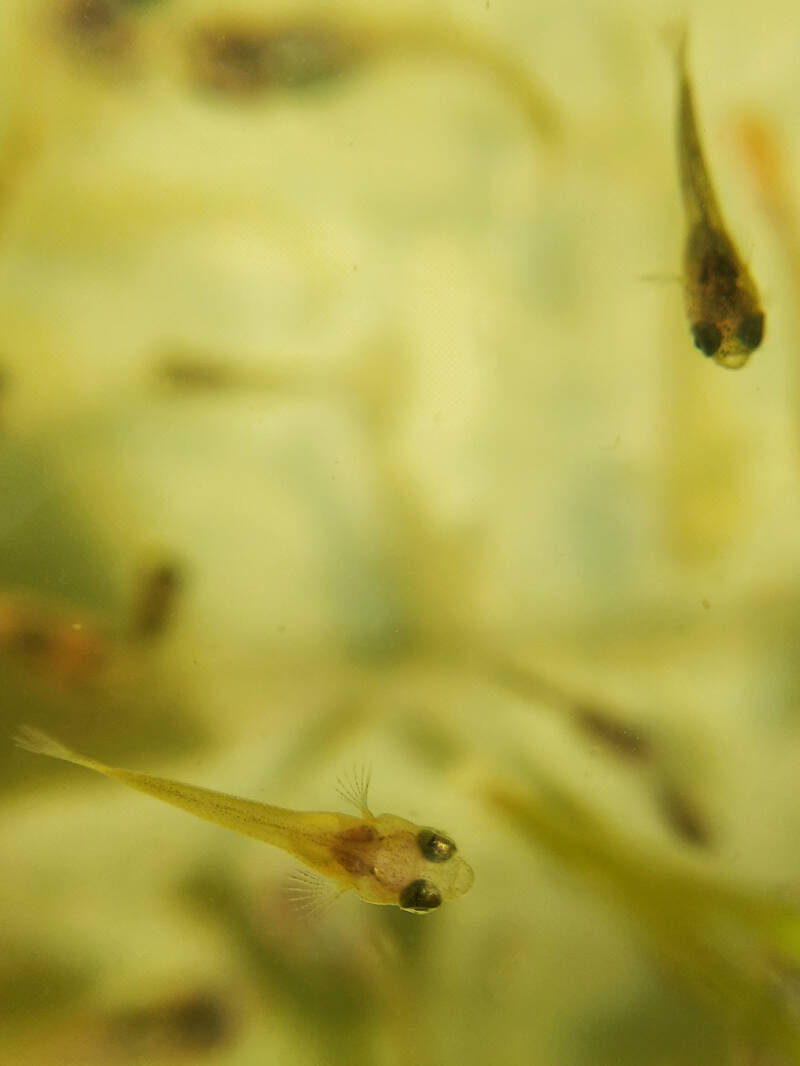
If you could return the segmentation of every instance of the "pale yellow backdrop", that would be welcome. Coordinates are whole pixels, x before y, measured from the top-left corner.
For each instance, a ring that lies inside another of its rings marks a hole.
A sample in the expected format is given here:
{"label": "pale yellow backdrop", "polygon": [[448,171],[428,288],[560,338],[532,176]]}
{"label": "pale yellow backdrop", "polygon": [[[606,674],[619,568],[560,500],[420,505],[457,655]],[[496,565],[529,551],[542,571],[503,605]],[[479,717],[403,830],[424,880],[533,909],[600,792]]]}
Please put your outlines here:
{"label": "pale yellow backdrop", "polygon": [[[5,0],[0,30],[0,733],[0,1063],[286,1064],[637,1066],[800,1062],[797,1010],[800,716],[800,230],[800,26],[792,3],[691,3],[689,60],[708,159],[727,220],[760,288],[768,322],[764,344],[738,373],[715,367],[690,345],[679,282],[683,227],[674,156],[674,70],[667,40],[683,13],[668,3],[461,2],[329,4],[188,0]],[[309,921],[286,908],[282,890],[293,860],[98,778],[14,749],[10,735],[27,721],[102,759],[299,809],[342,809],[335,780],[355,762],[372,764],[374,807],[447,829],[477,872],[472,892],[426,919],[346,898]],[[162,562],[180,575],[171,622],[156,640],[130,632],[139,575]],[[94,630],[98,646],[81,659],[67,638]]]}

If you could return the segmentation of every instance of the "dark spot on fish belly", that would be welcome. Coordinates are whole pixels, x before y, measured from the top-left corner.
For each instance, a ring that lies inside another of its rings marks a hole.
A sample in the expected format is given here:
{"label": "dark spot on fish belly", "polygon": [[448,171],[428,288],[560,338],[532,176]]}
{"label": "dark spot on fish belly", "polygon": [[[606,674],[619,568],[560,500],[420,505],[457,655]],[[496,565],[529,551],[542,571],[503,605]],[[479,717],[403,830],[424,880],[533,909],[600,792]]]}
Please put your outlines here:
{"label": "dark spot on fish belly", "polygon": [[342,841],[354,843],[367,843],[376,839],[378,834],[374,828],[365,824],[341,832],[337,834],[338,839]]}
{"label": "dark spot on fish belly", "polygon": [[737,270],[731,258],[714,250],[703,257],[700,263],[698,277],[701,284],[706,285],[714,284],[718,285],[723,284],[732,287],[737,279]]}
{"label": "dark spot on fish belly", "polygon": [[735,293],[739,274],[739,268],[736,253],[729,239],[721,232],[705,223],[699,223],[691,231],[687,245],[687,273],[689,282],[705,288],[711,288],[721,293]]}
{"label": "dark spot on fish belly", "polygon": [[333,851],[334,860],[347,872],[354,876],[364,876],[370,874],[370,867],[357,856],[347,851]]}

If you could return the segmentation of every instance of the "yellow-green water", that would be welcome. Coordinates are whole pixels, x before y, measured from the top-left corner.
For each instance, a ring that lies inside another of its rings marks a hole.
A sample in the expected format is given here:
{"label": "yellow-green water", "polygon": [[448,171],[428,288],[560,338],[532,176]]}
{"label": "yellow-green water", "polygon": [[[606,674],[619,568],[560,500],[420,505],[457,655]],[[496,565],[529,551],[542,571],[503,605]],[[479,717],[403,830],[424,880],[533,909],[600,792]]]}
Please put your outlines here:
{"label": "yellow-green water", "polygon": [[[663,31],[680,13],[667,3],[314,4],[193,0],[6,0],[0,15],[0,729],[0,1064],[211,1064],[749,1066],[800,1062],[797,979],[800,960],[800,683],[800,498],[798,356],[796,53],[791,4],[691,4],[689,57],[702,135],[724,214],[763,296],[767,338],[742,372],[717,368],[691,346],[679,284],[646,276],[677,277],[684,234],[674,152],[674,75]],[[292,859],[87,773],[16,749],[10,735],[24,721],[101,760],[292,808],[342,809],[335,781],[354,764],[372,764],[372,807],[448,830],[476,871],[472,890],[428,917],[367,905],[351,894],[309,920],[286,902]],[[778,153],[778,171],[748,157],[742,131],[759,128]]]}

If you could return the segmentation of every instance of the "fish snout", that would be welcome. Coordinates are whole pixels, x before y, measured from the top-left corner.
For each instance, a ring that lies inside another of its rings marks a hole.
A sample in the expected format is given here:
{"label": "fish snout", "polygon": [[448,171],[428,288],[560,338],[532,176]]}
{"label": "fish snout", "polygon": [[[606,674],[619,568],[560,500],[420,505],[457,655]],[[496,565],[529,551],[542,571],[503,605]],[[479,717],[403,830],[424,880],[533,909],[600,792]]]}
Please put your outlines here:
{"label": "fish snout", "polygon": [[454,898],[462,895],[469,891],[473,884],[474,880],[474,872],[472,868],[465,860],[461,859],[451,885],[451,891]]}

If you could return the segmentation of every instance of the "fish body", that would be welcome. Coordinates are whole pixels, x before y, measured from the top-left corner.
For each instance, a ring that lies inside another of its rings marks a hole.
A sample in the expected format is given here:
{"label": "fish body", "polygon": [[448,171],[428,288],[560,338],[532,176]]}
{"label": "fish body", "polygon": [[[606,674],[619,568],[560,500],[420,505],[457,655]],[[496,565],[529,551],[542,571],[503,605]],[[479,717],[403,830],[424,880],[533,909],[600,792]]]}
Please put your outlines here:
{"label": "fish body", "polygon": [[373,815],[367,805],[368,778],[358,790],[342,792],[360,808],[359,816],[332,812],[297,811],[249,800],[173,780],[111,766],[75,752],[39,730],[24,726],[17,734],[16,743],[24,749],[81,765],[212,823],[278,847],[333,883],[336,894],[353,889],[365,902],[397,906],[414,913],[426,913],[463,894],[471,887],[474,875],[447,834],[389,814]]}
{"label": "fish body", "polygon": [[684,257],[685,303],[694,345],[707,357],[712,357],[719,365],[732,369],[742,368],[763,339],[765,319],[754,282],[728,233],[716,198],[698,133],[692,90],[686,63],[686,40],[684,32],[677,49],[678,94],[677,141],[680,181],[687,223],[687,235]]}

